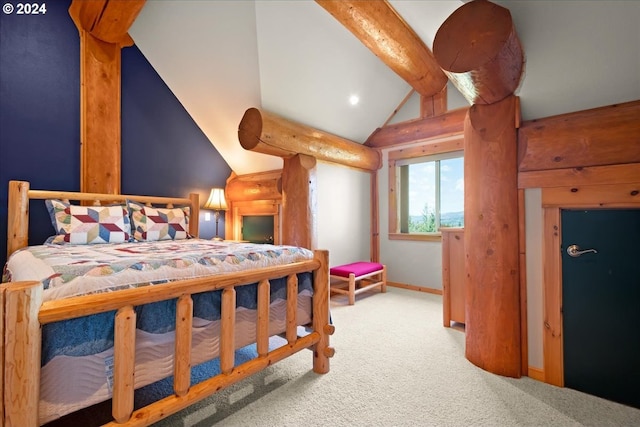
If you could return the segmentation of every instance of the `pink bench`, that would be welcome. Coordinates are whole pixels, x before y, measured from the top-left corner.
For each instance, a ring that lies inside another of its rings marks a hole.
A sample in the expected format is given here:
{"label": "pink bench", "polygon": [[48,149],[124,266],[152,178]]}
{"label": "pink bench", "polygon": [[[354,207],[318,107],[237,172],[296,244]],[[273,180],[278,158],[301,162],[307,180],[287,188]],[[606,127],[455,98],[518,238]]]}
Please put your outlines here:
{"label": "pink bench", "polygon": [[[342,265],[330,268],[330,277],[337,280],[336,282],[332,281],[331,286],[331,291],[336,293],[348,295],[349,301],[349,305],[355,305],[355,295],[375,287],[380,286],[382,292],[386,292],[386,266],[382,264],[373,262],[354,262],[354,263]],[[361,282],[357,290],[356,288],[356,282]],[[379,276],[373,280],[371,276]],[[345,282],[349,285],[345,288],[344,286]],[[363,282],[367,283],[363,287]]]}

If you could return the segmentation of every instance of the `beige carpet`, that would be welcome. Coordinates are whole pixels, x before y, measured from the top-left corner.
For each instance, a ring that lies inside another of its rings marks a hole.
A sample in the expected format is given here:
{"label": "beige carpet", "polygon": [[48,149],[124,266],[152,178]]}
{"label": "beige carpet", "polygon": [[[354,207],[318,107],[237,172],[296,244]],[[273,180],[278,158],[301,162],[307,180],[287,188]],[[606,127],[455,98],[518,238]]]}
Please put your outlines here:
{"label": "beige carpet", "polygon": [[392,288],[384,295],[377,290],[358,296],[355,307],[346,305],[346,296],[333,296],[331,305],[332,315],[336,330],[331,343],[337,353],[331,361],[331,371],[325,375],[314,374],[311,369],[313,356],[306,350],[271,367],[261,373],[160,422],[158,426],[462,426],[640,426],[640,410],[615,403],[569,389],[553,387],[528,378],[512,379],[490,374],[474,366],[464,358],[464,335],[460,331],[442,327],[441,296]]}

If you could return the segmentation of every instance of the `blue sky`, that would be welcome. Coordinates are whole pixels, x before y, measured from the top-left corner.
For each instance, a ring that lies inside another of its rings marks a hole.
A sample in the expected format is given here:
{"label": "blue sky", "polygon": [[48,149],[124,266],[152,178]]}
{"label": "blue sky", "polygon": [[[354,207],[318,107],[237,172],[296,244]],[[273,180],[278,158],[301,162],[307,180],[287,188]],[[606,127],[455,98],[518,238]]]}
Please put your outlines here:
{"label": "blue sky", "polygon": [[[409,215],[414,216],[418,216],[422,214],[426,203],[429,211],[435,210],[435,162],[426,163],[411,164],[409,168]],[[464,201],[464,168],[463,157],[458,158],[441,160],[441,213],[454,212],[458,212],[463,211]]]}

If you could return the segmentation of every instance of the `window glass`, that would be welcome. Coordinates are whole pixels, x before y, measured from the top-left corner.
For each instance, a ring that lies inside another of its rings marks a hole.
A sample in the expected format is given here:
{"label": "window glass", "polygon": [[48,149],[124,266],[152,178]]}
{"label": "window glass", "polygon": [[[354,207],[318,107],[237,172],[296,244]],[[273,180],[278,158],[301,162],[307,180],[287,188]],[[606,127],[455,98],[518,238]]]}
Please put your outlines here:
{"label": "window glass", "polygon": [[399,209],[400,233],[436,233],[440,227],[464,227],[464,164],[462,152],[456,152],[405,161],[398,164],[399,188],[400,186]]}

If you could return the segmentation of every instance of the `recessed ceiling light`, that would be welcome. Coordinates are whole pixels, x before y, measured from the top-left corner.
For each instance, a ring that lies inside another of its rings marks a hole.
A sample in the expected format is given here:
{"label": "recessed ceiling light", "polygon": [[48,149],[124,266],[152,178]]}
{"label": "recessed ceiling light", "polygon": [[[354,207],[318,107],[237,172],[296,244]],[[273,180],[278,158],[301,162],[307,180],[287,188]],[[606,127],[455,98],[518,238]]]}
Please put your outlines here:
{"label": "recessed ceiling light", "polygon": [[356,105],[359,103],[359,97],[356,95],[351,95],[349,98],[349,102],[350,104],[355,106]]}

